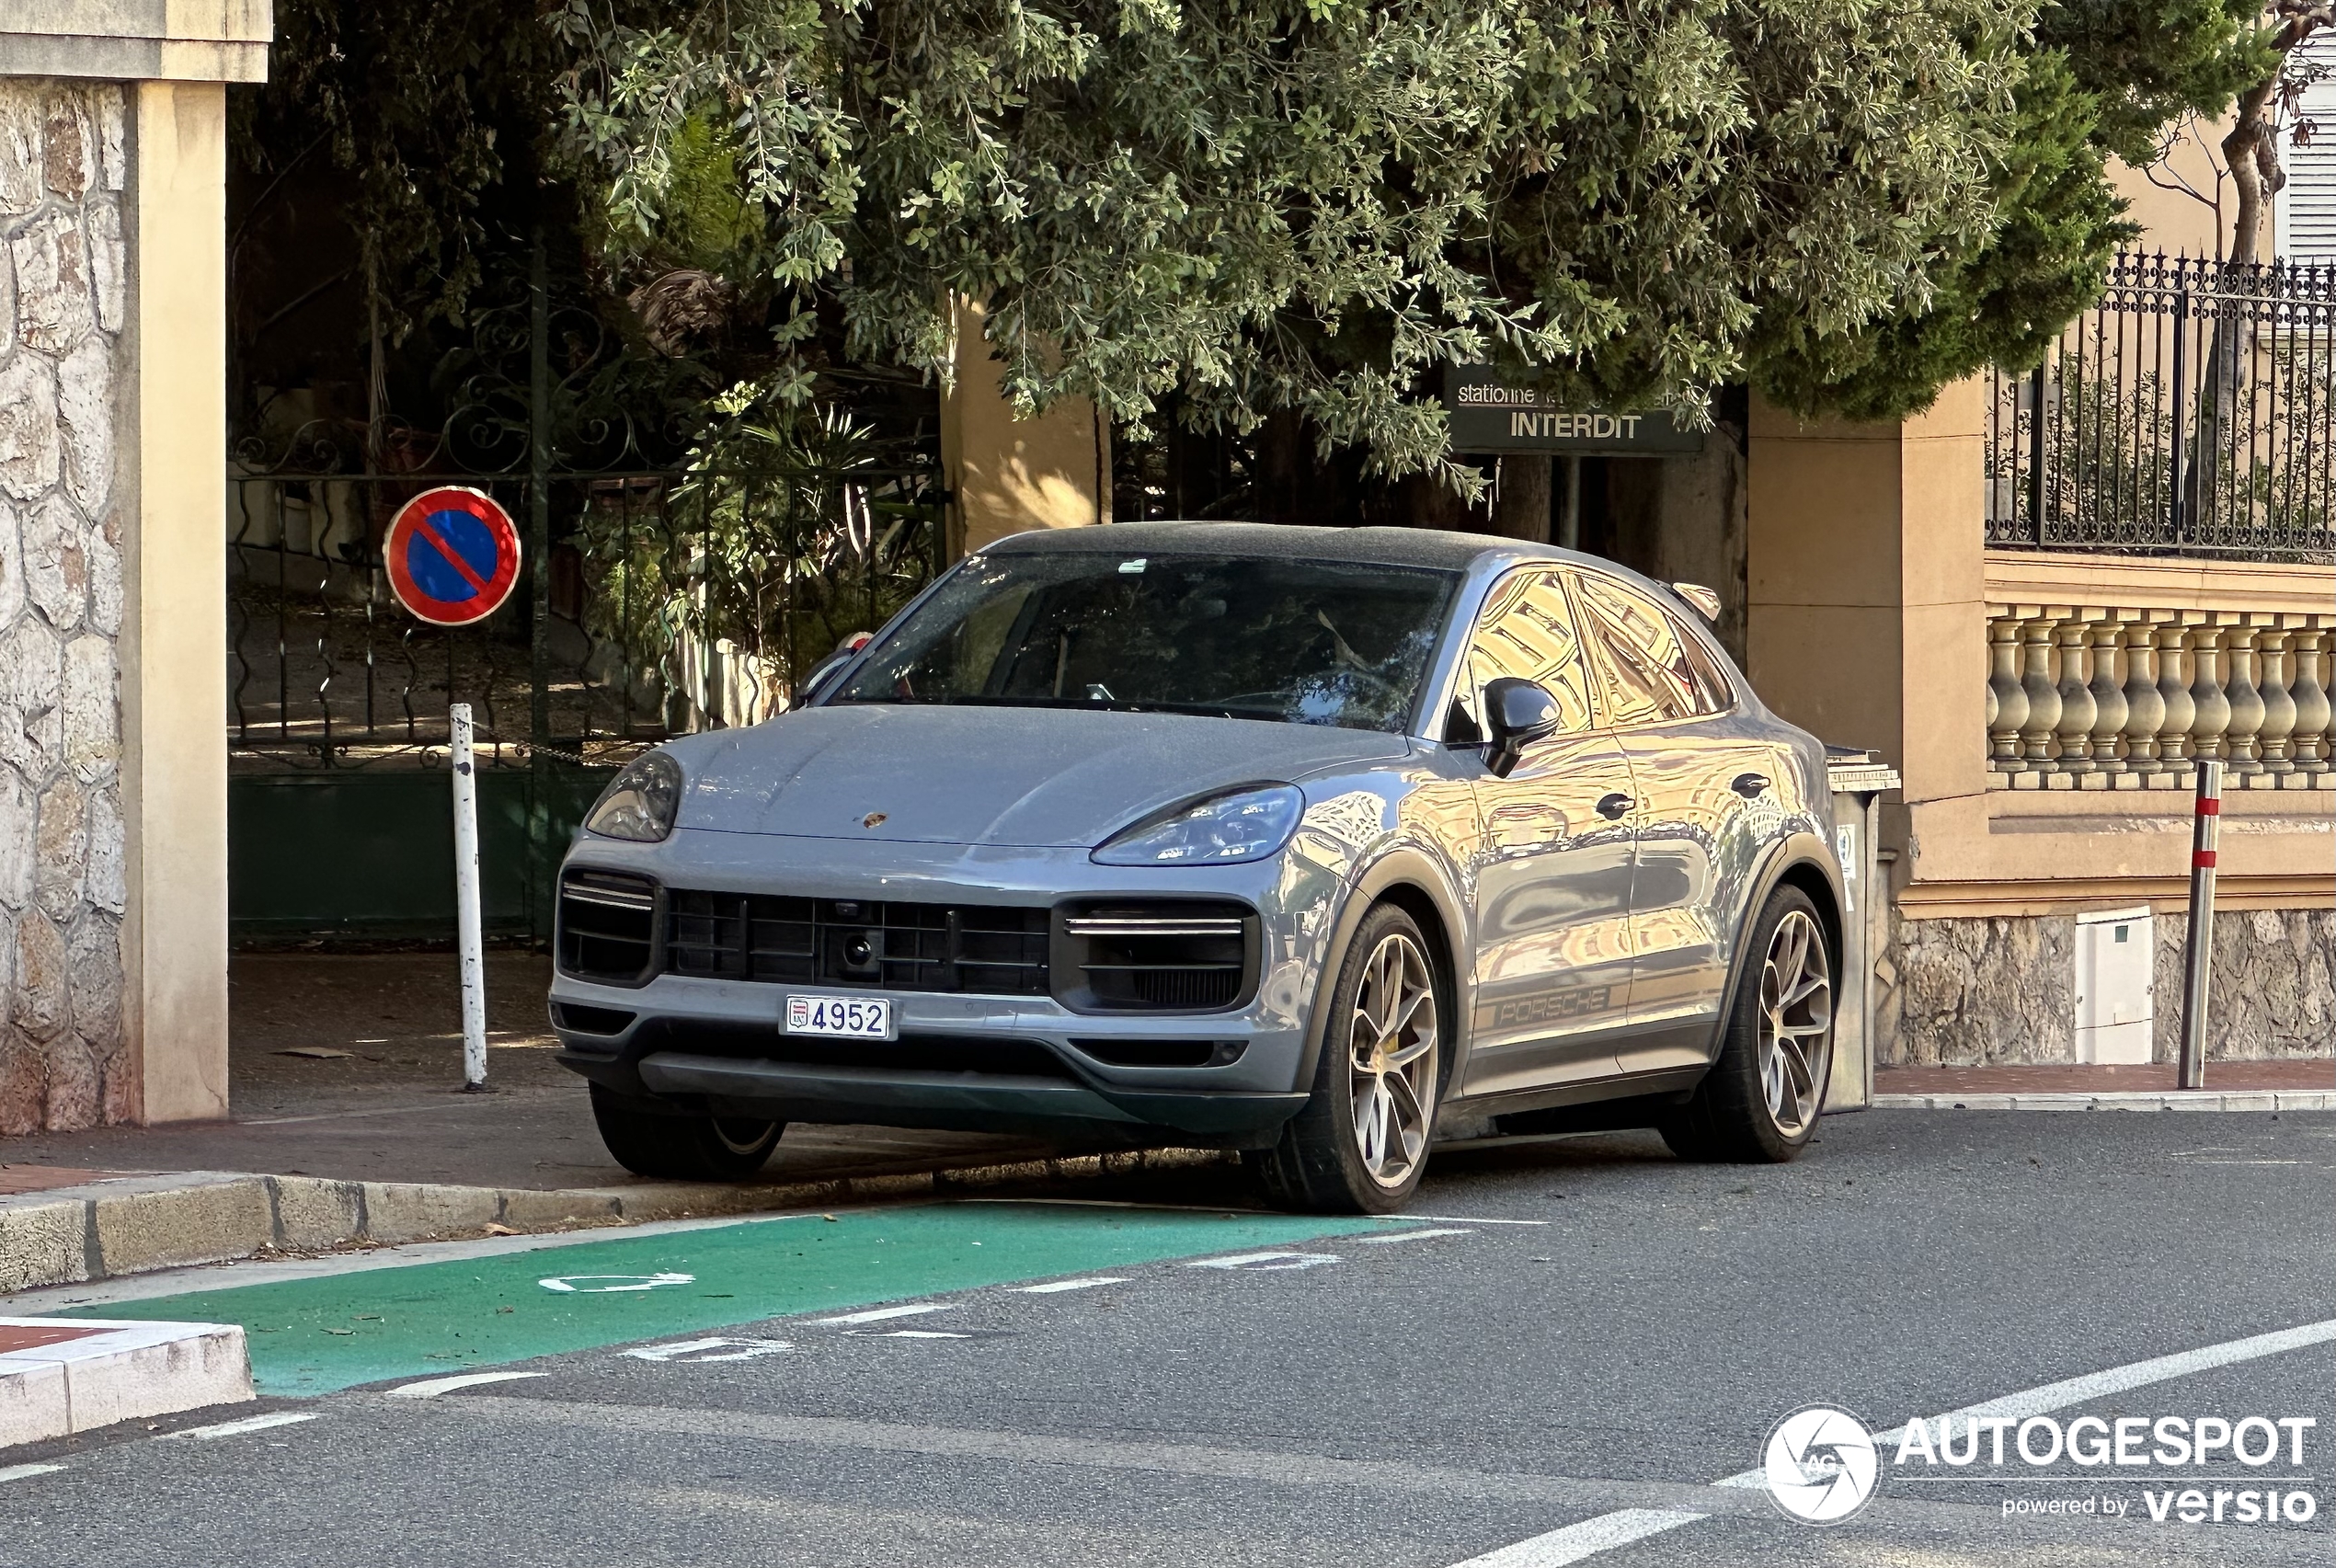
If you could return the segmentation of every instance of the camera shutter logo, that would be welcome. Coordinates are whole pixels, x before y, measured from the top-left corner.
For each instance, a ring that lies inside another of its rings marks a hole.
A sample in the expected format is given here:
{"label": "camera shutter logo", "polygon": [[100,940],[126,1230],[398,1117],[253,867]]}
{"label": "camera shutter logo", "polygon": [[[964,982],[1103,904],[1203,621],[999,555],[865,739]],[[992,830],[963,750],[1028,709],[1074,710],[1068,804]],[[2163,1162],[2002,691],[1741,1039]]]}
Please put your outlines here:
{"label": "camera shutter logo", "polygon": [[1837,1408],[1816,1404],[1788,1414],[1772,1428],[1763,1450],[1763,1469],[1769,1489],[1778,1505],[1793,1517],[1815,1526],[1838,1523],[1861,1510],[1876,1491],[1880,1469],[1879,1454],[1870,1430],[1857,1416]]}

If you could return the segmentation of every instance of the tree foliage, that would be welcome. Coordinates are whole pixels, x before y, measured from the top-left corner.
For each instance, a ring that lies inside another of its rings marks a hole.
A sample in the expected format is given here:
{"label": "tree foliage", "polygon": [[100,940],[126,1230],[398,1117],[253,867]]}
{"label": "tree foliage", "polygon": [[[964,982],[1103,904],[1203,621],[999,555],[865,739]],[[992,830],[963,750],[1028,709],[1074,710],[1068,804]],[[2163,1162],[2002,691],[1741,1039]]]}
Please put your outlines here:
{"label": "tree foliage", "polygon": [[329,162],[348,181],[342,211],[375,278],[392,338],[401,336],[415,315],[460,314],[479,276],[493,207],[532,183],[536,148],[551,119],[554,41],[532,0],[276,0],[269,79],[264,88],[235,97],[237,149],[246,165],[266,178],[281,179],[312,160]]}
{"label": "tree foliage", "polygon": [[696,219],[683,186],[691,125],[718,121],[753,222],[721,269],[763,299],[781,353],[832,317],[857,355],[947,372],[956,295],[982,299],[1009,394],[1028,405],[1081,393],[1139,431],[1172,389],[1193,421],[1244,431],[1277,409],[1301,410],[1323,444],[1363,447],[1380,471],[1401,474],[1445,463],[1435,374],[1445,362],[1496,357],[1568,391],[1700,416],[1715,385],[1783,372],[1936,293],[1935,269],[1993,229],[1992,172],[2009,145],[2024,0],[1678,0],[1656,6],[1550,0],[729,0],[683,8],[628,0],[572,0],[557,22],[578,63],[564,83],[566,150],[604,191],[619,260],[653,258]]}

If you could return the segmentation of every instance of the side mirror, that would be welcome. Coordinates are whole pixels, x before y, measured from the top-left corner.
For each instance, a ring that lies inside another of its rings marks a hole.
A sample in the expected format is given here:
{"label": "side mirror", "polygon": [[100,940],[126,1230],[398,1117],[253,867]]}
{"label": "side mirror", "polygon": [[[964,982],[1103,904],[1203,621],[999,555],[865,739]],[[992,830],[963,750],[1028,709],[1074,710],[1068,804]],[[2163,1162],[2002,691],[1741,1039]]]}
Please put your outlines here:
{"label": "side mirror", "polygon": [[1527,746],[1556,733],[1563,721],[1555,698],[1541,685],[1520,678],[1502,677],[1487,682],[1483,693],[1490,743],[1486,757],[1488,768],[1496,776],[1506,778],[1514,769]]}

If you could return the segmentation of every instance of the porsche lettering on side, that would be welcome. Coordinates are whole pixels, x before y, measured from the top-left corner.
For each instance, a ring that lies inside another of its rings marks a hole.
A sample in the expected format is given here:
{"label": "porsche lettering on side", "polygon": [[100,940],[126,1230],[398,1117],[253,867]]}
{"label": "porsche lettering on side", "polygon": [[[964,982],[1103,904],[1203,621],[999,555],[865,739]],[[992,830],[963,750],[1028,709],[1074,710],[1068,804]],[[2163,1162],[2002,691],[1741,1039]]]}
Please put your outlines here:
{"label": "porsche lettering on side", "polygon": [[965,558],[881,632],[812,677],[796,710],[767,724],[678,738],[629,764],[596,804],[562,868],[552,1007],[565,1063],[585,1076],[610,1150],[641,1173],[719,1180],[752,1174],[790,1122],[1050,1131],[1091,1144],[1174,1142],[1242,1149],[1277,1201],[1314,1208],[1389,1212],[1413,1193],[1442,1118],[1488,1113],[1504,1126],[1654,1125],[1688,1157],[1788,1161],[1806,1145],[1825,1101],[1841,910],[1822,745],[1768,712],[1683,594],[1595,558],[1494,538],[1421,531],[1148,522],[1015,536]]}

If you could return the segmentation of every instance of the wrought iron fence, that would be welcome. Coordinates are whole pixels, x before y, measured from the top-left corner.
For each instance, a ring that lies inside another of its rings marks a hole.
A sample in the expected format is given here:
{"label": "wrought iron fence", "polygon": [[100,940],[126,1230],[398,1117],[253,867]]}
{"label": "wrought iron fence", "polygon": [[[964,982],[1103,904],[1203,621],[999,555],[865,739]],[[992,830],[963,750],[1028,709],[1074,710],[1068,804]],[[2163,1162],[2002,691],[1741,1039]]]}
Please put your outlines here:
{"label": "wrought iron fence", "polygon": [[[228,529],[230,753],[239,773],[429,763],[443,750],[450,704],[470,702],[495,766],[528,758],[612,763],[676,733],[753,722],[784,709],[800,679],[851,632],[874,629],[933,578],[944,560],[945,525],[936,448],[922,418],[848,407],[848,385],[817,419],[798,409],[724,411],[715,371],[629,344],[590,307],[555,298],[540,243],[520,295],[477,310],[430,375],[430,422],[330,417],[289,393],[260,401],[231,455]],[[427,488],[465,485],[495,496],[519,524],[524,576],[509,604],[475,624],[452,629],[417,622],[389,594],[381,544],[398,507]]]}
{"label": "wrought iron fence", "polygon": [[[232,484],[228,555],[230,745],[241,772],[431,762],[446,743],[449,704],[472,703],[494,764],[519,761],[530,747],[588,762],[615,762],[673,734],[759,721],[784,708],[798,680],[853,632],[876,628],[928,581],[941,565],[942,520],[932,470],[866,467],[845,472],[633,471],[515,476],[456,473],[240,475]],[[487,491],[549,549],[522,552],[529,576],[504,609],[474,626],[439,627],[414,620],[389,595],[380,546],[389,521],[406,498],[450,482]]]}
{"label": "wrought iron fence", "polygon": [[2268,559],[2325,558],[2336,550],[2336,267],[2235,266],[2206,259],[2125,254],[2117,258],[2101,301],[2068,328],[2039,368],[2025,375],[1992,374],[1986,449],[1987,539],[1990,545]]}

